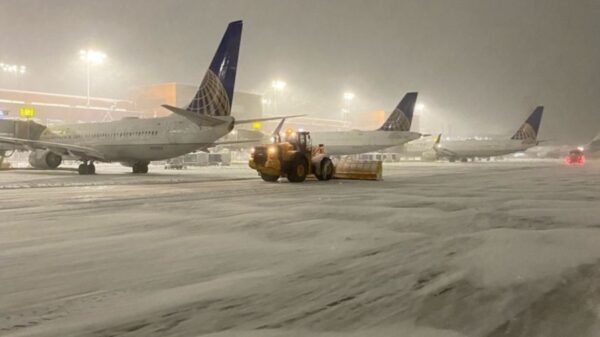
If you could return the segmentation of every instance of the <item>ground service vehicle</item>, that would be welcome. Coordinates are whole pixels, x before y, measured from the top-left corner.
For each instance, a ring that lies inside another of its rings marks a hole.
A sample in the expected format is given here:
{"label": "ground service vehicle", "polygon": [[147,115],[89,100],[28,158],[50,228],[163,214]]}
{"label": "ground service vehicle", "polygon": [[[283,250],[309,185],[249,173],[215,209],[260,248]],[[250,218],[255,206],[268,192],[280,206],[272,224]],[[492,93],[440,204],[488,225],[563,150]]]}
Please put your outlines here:
{"label": "ground service vehicle", "polygon": [[585,159],[583,151],[582,151],[578,149],[568,152],[570,153],[565,157],[565,163],[570,164],[579,164],[581,165],[585,163]]}
{"label": "ground service vehicle", "polygon": [[282,141],[279,135],[275,134],[273,143],[256,147],[252,149],[251,158],[248,165],[253,169],[257,170],[262,179],[269,182],[275,182],[281,177],[286,177],[291,182],[303,182],[309,174],[314,174],[318,180],[328,180],[332,178],[334,173],[334,166],[331,160],[325,153],[323,145],[313,147],[311,142],[310,133],[306,131],[294,132],[288,130],[285,135],[286,140]]}
{"label": "ground service vehicle", "polygon": [[185,165],[183,156],[178,157],[172,158],[166,161],[164,168],[166,169],[170,169],[181,170],[186,168],[186,165]]}

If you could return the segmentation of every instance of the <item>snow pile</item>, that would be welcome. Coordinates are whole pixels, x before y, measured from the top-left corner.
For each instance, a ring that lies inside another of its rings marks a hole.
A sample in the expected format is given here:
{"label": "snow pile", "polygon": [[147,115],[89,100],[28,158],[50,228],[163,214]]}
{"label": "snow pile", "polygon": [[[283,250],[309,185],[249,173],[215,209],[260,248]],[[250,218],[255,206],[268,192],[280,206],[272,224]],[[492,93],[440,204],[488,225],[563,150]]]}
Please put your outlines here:
{"label": "snow pile", "polygon": [[459,268],[467,271],[469,277],[476,285],[486,287],[505,287],[510,285],[552,278],[556,278],[566,271],[584,264],[594,263],[600,260],[600,230],[594,229],[583,229],[575,230],[561,229],[541,231],[527,231],[511,229],[497,229],[475,234],[468,237],[482,241],[481,245],[455,261]]}
{"label": "snow pile", "polygon": [[600,317],[600,165],[574,168],[555,163],[495,163],[386,165],[383,182],[343,181],[267,184],[246,167],[151,174],[141,177],[121,172],[81,178],[72,172],[2,172],[0,184],[23,183],[33,188],[5,190],[0,207],[0,335],[17,336],[303,336],[526,337],[598,337]]}

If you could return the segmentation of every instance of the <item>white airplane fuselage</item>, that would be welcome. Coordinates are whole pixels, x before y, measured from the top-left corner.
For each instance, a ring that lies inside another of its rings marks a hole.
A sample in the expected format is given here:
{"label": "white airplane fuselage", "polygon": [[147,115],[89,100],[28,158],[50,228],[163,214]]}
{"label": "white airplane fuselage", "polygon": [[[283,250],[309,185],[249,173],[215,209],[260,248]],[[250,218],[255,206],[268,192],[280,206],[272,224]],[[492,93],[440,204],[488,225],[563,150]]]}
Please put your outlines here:
{"label": "white airplane fuselage", "polygon": [[311,137],[313,145],[324,144],[327,153],[331,155],[349,155],[358,154],[376,151],[395,146],[400,145],[420,137],[419,133],[407,131],[368,131],[352,130],[350,131],[311,132]]}
{"label": "white airplane fuselage", "polygon": [[204,149],[229,132],[233,126],[233,122],[211,127],[200,126],[191,122],[184,117],[176,115],[165,117],[148,119],[128,118],[119,121],[96,123],[87,123],[52,126],[45,130],[40,137],[41,141],[78,145],[94,149],[103,154],[106,161],[125,162],[149,162],[155,160],[162,160],[179,156],[200,149]]}
{"label": "white airplane fuselage", "polygon": [[433,139],[430,136],[425,138],[421,138],[402,145],[402,146],[395,147],[390,149],[390,152],[395,153],[399,153],[407,157],[421,157],[423,153],[428,152],[432,152],[434,143]]}
{"label": "white airplane fuselage", "polygon": [[537,145],[537,142],[524,142],[521,140],[514,140],[510,139],[506,140],[457,140],[443,141],[434,147],[439,157],[458,158],[470,158],[479,157],[483,158],[488,157],[500,156],[523,151],[529,148]]}

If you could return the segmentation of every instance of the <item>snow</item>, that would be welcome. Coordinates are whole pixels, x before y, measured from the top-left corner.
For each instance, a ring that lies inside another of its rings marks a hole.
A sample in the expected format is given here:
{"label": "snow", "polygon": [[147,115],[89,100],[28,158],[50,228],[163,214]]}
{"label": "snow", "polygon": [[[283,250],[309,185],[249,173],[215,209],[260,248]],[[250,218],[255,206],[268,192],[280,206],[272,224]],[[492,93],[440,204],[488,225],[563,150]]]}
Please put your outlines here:
{"label": "snow", "polygon": [[536,231],[527,231],[511,229],[495,229],[469,236],[469,238],[482,240],[481,245],[474,249],[458,260],[460,269],[467,270],[477,284],[486,287],[496,287],[509,286],[514,283],[534,282],[540,279],[557,278],[562,273],[577,266],[592,263],[600,258],[600,231],[596,229],[582,229],[575,231],[567,229]]}
{"label": "snow", "polygon": [[303,184],[265,183],[243,164],[226,167],[209,167],[167,172],[159,166],[151,167],[149,175],[132,175],[127,168],[109,164],[97,166],[97,176],[79,176],[72,170],[46,171],[22,170],[0,171],[0,336],[396,336],[600,336],[600,163],[590,162],[581,167],[564,166],[560,161],[518,161],[459,163],[385,163],[383,181],[308,181]]}

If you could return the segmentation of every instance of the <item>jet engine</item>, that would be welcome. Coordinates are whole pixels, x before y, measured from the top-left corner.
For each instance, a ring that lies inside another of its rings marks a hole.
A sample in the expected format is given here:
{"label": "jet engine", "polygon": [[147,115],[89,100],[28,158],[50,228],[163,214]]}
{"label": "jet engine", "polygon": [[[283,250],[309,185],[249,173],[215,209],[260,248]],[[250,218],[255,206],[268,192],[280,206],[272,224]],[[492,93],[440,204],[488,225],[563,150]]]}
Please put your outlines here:
{"label": "jet engine", "polygon": [[30,153],[29,158],[29,162],[32,167],[39,169],[55,169],[60,165],[62,161],[62,157],[50,151],[46,150],[35,150]]}

